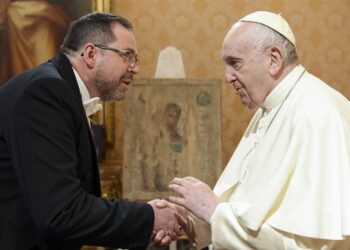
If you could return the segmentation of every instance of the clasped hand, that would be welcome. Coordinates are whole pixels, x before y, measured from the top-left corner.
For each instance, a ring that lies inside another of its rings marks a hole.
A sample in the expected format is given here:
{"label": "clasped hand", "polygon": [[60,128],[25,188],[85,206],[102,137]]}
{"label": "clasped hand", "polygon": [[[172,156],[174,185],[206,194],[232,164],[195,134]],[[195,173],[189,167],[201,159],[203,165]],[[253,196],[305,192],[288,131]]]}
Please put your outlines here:
{"label": "clasped hand", "polygon": [[178,237],[183,235],[183,231],[181,226],[179,225],[178,220],[187,220],[173,208],[175,207],[169,204],[164,200],[160,200],[156,199],[148,202],[152,207],[154,211],[155,217],[152,239],[157,245],[165,246],[170,244],[172,240],[177,240]]}
{"label": "clasped hand", "polygon": [[169,185],[169,189],[181,195],[180,197],[171,196],[169,199],[171,202],[183,207],[187,209],[199,218],[209,223],[211,217],[218,204],[220,203],[220,199],[212,190],[207,184],[193,177],[185,177],[183,178],[175,178],[171,181]]}
{"label": "clasped hand", "polygon": [[196,239],[195,234],[190,216],[188,214],[187,210],[191,212],[199,218],[209,223],[210,218],[220,201],[219,197],[214,193],[208,185],[193,177],[185,177],[183,178],[174,178],[169,185],[169,189],[181,195],[181,197],[175,197],[173,196],[169,197],[170,202],[163,200],[154,200],[150,202],[155,212],[155,224],[152,238],[156,244],[163,245],[169,245],[172,240],[176,240],[179,236],[186,235],[192,243],[196,243]]}

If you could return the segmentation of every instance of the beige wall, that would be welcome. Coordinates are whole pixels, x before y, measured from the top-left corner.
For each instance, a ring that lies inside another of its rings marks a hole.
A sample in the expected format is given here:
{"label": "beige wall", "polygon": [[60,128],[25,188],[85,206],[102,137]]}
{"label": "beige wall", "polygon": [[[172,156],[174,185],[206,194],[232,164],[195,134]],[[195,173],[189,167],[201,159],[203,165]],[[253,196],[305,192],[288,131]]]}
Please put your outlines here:
{"label": "beige wall", "polygon": [[[155,70],[159,51],[169,45],[175,46],[182,51],[186,74],[188,78],[218,78],[223,79],[224,65],[220,58],[220,49],[223,38],[233,22],[252,11],[261,10],[267,10],[280,13],[288,20],[295,33],[301,63],[312,73],[318,76],[350,98],[350,13],[350,0],[249,0],[112,0],[112,12],[122,15],[131,20],[135,26],[135,31],[141,62],[141,72],[137,78],[153,77]],[[222,140],[223,160],[224,164],[228,161],[253,113],[242,106],[239,97],[234,95],[232,87],[223,82],[222,87]],[[111,157],[120,158],[122,154],[123,108],[124,103],[119,103],[117,107],[118,114],[117,119],[117,154]]]}

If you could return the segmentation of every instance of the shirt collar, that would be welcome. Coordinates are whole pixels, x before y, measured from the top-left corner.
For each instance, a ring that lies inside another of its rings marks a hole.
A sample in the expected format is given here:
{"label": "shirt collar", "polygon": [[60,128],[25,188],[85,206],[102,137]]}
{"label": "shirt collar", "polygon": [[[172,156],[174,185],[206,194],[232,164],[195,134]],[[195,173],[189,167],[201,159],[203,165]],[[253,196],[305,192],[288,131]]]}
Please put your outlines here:
{"label": "shirt collar", "polygon": [[91,99],[90,95],[87,88],[81,78],[77,71],[73,68],[73,71],[77,81],[79,89],[81,94],[82,100],[83,103]]}
{"label": "shirt collar", "polygon": [[277,84],[277,85],[265,99],[265,100],[261,105],[260,107],[265,110],[270,110],[275,107],[282,103],[294,85],[301,75],[305,70],[304,66],[298,65],[282,79],[280,83]]}

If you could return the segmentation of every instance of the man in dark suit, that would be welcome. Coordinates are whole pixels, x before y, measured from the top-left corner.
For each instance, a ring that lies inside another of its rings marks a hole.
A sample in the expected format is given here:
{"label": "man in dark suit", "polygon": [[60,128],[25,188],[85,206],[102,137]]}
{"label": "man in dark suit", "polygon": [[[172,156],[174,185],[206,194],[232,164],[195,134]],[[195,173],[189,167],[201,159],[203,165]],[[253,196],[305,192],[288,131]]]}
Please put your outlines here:
{"label": "man in dark suit", "polygon": [[107,200],[99,197],[101,193],[98,166],[95,147],[83,103],[88,103],[90,98],[99,97],[103,100],[121,100],[139,69],[135,39],[132,33],[132,24],[124,18],[109,14],[94,13],[83,17],[72,23],[61,48],[61,52],[47,62],[38,67],[18,75],[2,85],[0,89],[0,249],[79,249],[83,244],[134,249],[145,249],[150,240],[153,232],[159,232],[154,240],[160,244],[168,244],[172,239],[176,239],[178,226],[172,209],[156,207],[156,200],[144,203],[116,200]]}

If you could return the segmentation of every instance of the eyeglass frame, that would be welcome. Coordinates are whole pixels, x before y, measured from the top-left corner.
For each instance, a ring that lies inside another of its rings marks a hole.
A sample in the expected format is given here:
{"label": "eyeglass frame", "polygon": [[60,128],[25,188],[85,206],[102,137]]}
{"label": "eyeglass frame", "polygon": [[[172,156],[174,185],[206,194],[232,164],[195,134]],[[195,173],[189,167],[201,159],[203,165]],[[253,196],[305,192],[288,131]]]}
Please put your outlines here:
{"label": "eyeglass frame", "polygon": [[109,50],[115,52],[121,56],[125,56],[127,59],[128,64],[132,67],[133,67],[139,64],[138,56],[130,51],[122,50],[123,49],[113,48],[105,45],[99,44],[94,44],[95,47],[105,50]]}

